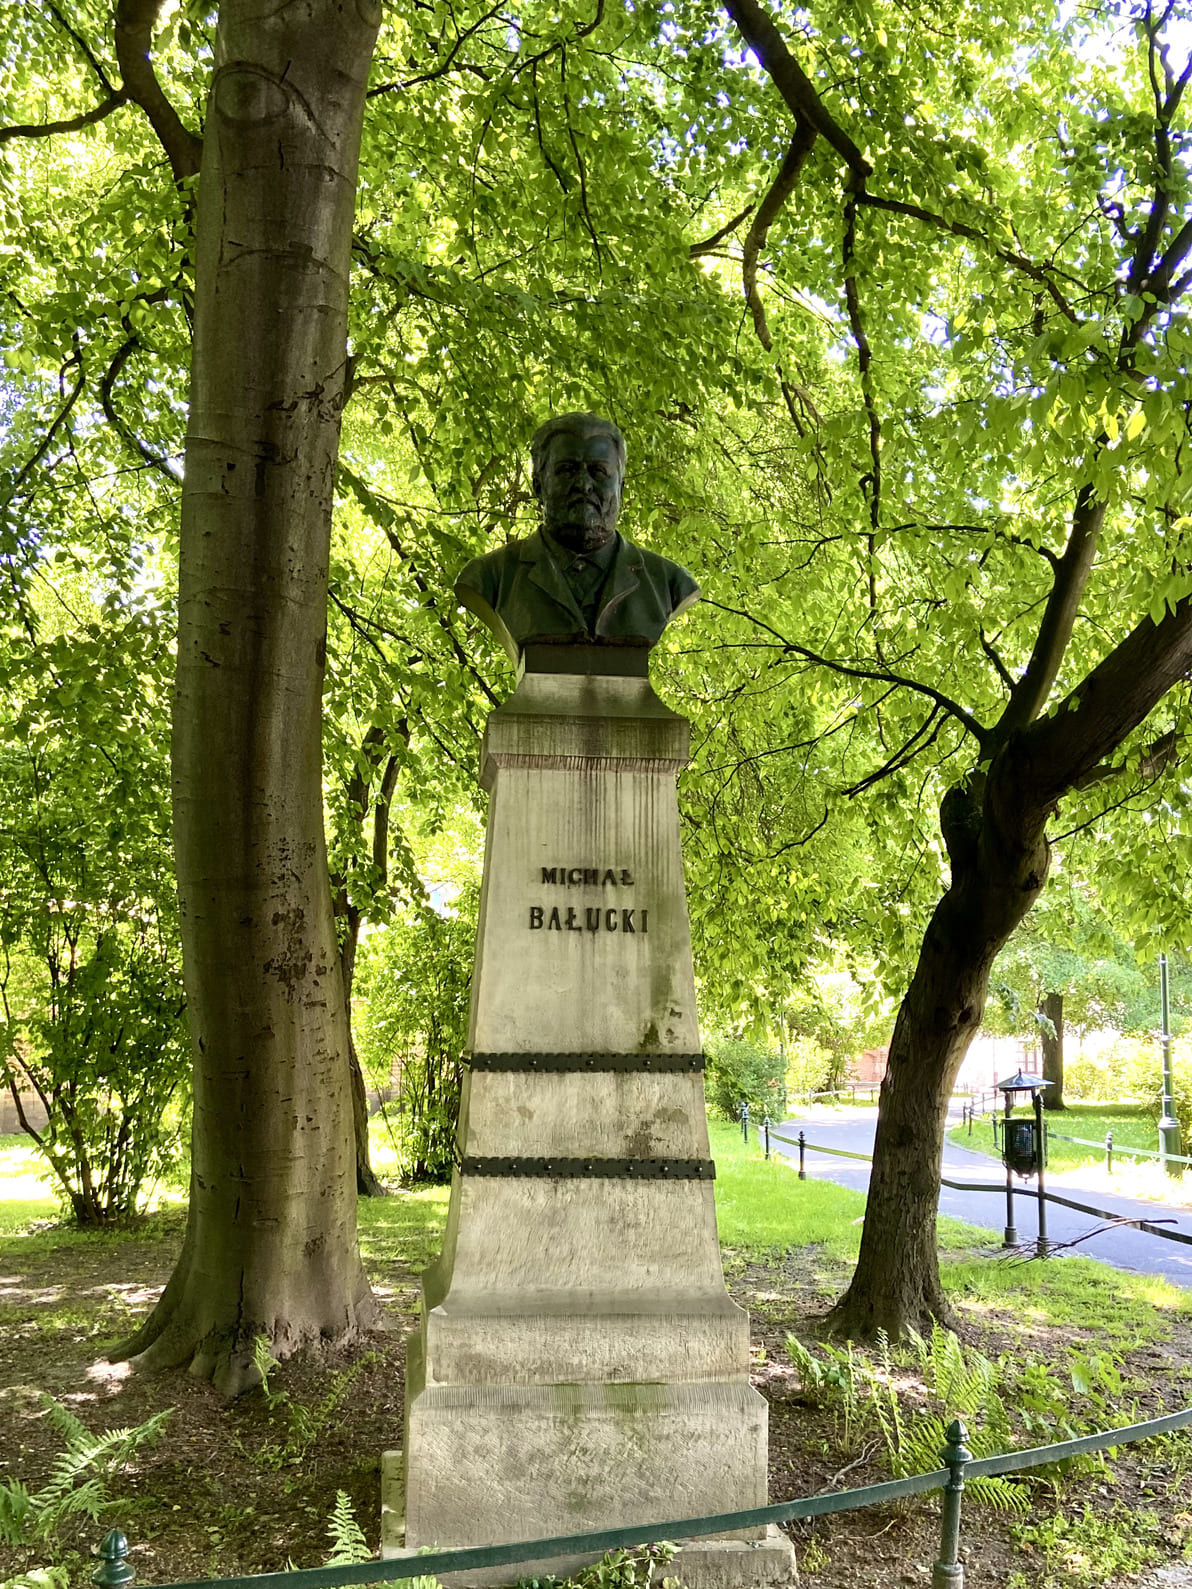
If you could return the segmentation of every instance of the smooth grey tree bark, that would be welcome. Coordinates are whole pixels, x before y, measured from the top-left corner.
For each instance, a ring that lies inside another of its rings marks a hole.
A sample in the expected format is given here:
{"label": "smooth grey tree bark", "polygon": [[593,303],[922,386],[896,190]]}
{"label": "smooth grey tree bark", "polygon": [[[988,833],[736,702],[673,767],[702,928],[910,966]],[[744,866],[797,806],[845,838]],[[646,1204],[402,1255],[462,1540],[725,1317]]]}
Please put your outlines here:
{"label": "smooth grey tree bark", "polygon": [[310,1342],[348,1340],[375,1320],[356,1240],[356,1173],[343,982],[333,920],[323,826],[321,720],[330,525],[346,367],[348,275],[365,86],[380,16],[373,0],[222,0],[198,197],[195,328],[181,533],[179,631],[173,750],[175,836],[187,991],[195,1064],[193,1167],[188,1228],[180,1262],[152,1316],[120,1353],[148,1366],[184,1365],[230,1394],[253,1382],[252,1340],[263,1334],[279,1358]]}
{"label": "smooth grey tree bark", "polygon": [[1050,1111],[1062,1111],[1065,1107],[1063,1094],[1064,1076],[1064,1051],[1063,1000],[1062,992],[1048,991],[1040,1003],[1040,1012],[1045,1021],[1041,1025],[1042,1077],[1052,1084],[1042,1092],[1043,1107]]}

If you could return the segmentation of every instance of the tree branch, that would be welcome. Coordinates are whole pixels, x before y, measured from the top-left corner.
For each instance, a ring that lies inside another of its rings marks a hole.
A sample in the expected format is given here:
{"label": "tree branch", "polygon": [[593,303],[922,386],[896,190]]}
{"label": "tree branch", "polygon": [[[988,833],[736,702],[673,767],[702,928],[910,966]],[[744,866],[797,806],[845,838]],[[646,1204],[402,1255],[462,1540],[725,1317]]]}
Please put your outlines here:
{"label": "tree branch", "polygon": [[1054,268],[1043,265],[1018,252],[997,245],[978,228],[948,219],[918,206],[861,190],[856,195],[857,204],[913,218],[956,236],[981,243],[990,249],[996,257],[1018,270],[1040,285],[1050,296],[1065,317],[1074,323],[1078,323],[1078,316],[1051,278]]}
{"label": "tree branch", "polygon": [[701,242],[690,245],[688,257],[692,260],[714,251],[719,244],[734,231],[753,211],[754,205],[750,204],[731,220],[710,237]]}
{"label": "tree branch", "polygon": [[1012,693],[1015,686],[1015,681],[995,647],[986,635],[982,627],[979,631],[980,643],[984,652],[994,667],[1002,681]]}
{"label": "tree branch", "polygon": [[[339,476],[351,490],[361,505],[379,524],[397,553],[405,562],[409,558],[391,528],[392,514],[382,498],[340,458],[338,469]],[[494,708],[501,704],[489,685],[473,664],[447,621],[444,613],[436,606],[434,610],[440,625],[447,637],[456,660],[478,686]],[[411,565],[411,576],[420,593],[427,595],[429,591],[424,577]]]}
{"label": "tree branch", "polygon": [[71,38],[96,76],[106,94],[111,94],[115,92],[114,86],[105,69],[91,49],[85,38],[63,14],[59,6],[52,0],[48,0],[48,9],[58,24]]}
{"label": "tree branch", "polygon": [[[1140,776],[1148,782],[1152,782],[1176,761],[1183,737],[1173,728],[1147,746],[1138,764],[1137,770]],[[1131,769],[1125,761],[1103,763],[1091,768],[1072,784],[1073,790],[1083,790],[1116,779]]]}
{"label": "tree branch", "polygon": [[742,618],[773,636],[787,654],[796,655],[838,674],[901,686],[916,691],[936,703],[939,708],[956,718],[973,737],[983,751],[989,746],[991,733],[958,703],[933,687],[888,669],[865,668],[826,657],[788,639],[770,625],[747,611],[704,597],[703,604]]}
{"label": "tree branch", "polygon": [[67,371],[73,367],[77,370],[76,383],[48,428],[41,442],[19,471],[5,496],[5,503],[12,502],[24,481],[48,451],[58,430],[68,417],[83,390],[85,378],[79,335],[77,329],[72,335],[73,351],[61,366],[59,378],[60,391]]}
{"label": "tree branch", "polygon": [[935,729],[922,744],[918,743],[940,711],[939,706],[934,704],[923,722],[909,737],[900,748],[889,757],[880,767],[857,783],[842,791],[846,797],[853,798],[904,767],[937,738],[941,724],[937,724]]}
{"label": "tree branch", "polygon": [[116,52],[123,79],[123,92],[143,111],[166,154],[175,182],[179,184],[199,171],[203,142],[184,126],[159,84],[151,60],[152,35],[164,0],[117,0],[115,35]]}
{"label": "tree branch", "polygon": [[105,119],[130,99],[126,90],[122,89],[113,92],[92,109],[70,118],[48,123],[11,125],[0,128],[0,144],[19,137],[32,139],[52,137],[58,134],[74,132],[95,124]]}
{"label": "tree branch", "polygon": [[859,377],[868,423],[870,458],[869,514],[870,520],[869,550],[870,562],[868,579],[870,612],[876,614],[875,537],[880,525],[881,499],[881,426],[871,377],[872,351],[865,331],[856,277],[855,256],[857,194],[851,190],[846,198],[843,249],[844,288],[850,327],[857,347]]}
{"label": "tree branch", "polygon": [[1070,537],[1059,562],[1028,665],[1013,689],[1008,704],[994,732],[1000,743],[1032,722],[1042,710],[1053,687],[1069,643],[1082,596],[1094,562],[1107,503],[1094,497],[1092,486],[1084,486],[1077,500]]}
{"label": "tree branch", "polygon": [[[806,121],[797,121],[795,133],[779,171],[760,204],[743,244],[742,263],[742,284],[758,340],[767,352],[772,351],[772,340],[763,303],[757,287],[757,263],[771,225],[798,181],[799,176],[817,137],[815,129]],[[780,365],[777,370],[788,412],[798,433],[803,436],[804,430],[796,405],[796,394],[814,411],[806,392],[789,384]]]}
{"label": "tree branch", "polygon": [[756,0],[726,0],[726,8],[748,46],[752,50],[779,91],[798,123],[806,122],[840,154],[854,179],[862,185],[873,170],[851,138],[828,112],[811,81],[792,54],[774,21]]}
{"label": "tree branch", "polygon": [[[403,90],[442,78],[452,70],[456,56],[466,40],[500,13],[503,6],[499,3],[458,34],[442,66],[404,81],[381,84],[369,89],[365,96],[369,99],[396,90]],[[468,62],[459,69],[477,72],[478,68]]]}
{"label": "tree branch", "polygon": [[114,385],[124,365],[139,343],[139,338],[135,333],[130,335],[117,351],[101,381],[100,393],[103,412],[117,434],[151,466],[175,486],[182,481],[182,473],[178,466],[157,454],[127,426],[116,410],[114,400]]}
{"label": "tree branch", "polygon": [[817,135],[810,123],[800,120],[778,173],[759,205],[743,244],[742,257],[742,279],[745,297],[750,309],[756,333],[764,349],[770,352],[772,343],[764,308],[757,289],[757,266],[760,252],[765,243],[769,229],[797,182]]}
{"label": "tree branch", "polygon": [[1155,625],[1148,616],[1110,652],[1050,715],[1035,722],[1022,736],[1021,752],[1028,765],[1027,779],[1017,799],[1047,809],[1097,767],[1143,720],[1165,693],[1187,675],[1192,664],[1192,597],[1185,597]]}

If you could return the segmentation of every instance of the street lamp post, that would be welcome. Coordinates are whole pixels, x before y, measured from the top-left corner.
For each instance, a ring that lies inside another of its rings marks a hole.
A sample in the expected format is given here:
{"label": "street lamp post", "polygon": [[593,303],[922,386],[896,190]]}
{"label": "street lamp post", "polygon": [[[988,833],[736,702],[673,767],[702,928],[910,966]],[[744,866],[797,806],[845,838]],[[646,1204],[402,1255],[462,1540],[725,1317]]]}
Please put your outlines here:
{"label": "street lamp post", "polygon": [[1181,1136],[1179,1123],[1174,1111],[1174,1091],[1172,1065],[1167,956],[1160,954],[1161,1017],[1162,1021],[1162,1088],[1161,1117],[1158,1125],[1161,1159],[1168,1176],[1180,1176],[1183,1167],[1178,1161],[1181,1151]]}

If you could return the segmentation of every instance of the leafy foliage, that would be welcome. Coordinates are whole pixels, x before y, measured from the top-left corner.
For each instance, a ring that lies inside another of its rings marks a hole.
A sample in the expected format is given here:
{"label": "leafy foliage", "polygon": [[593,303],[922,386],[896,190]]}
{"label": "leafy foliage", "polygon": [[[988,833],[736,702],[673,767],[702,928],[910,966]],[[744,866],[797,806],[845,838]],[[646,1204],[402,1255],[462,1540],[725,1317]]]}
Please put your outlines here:
{"label": "leafy foliage", "polygon": [[362,967],[362,990],[368,1001],[360,1030],[360,1049],[365,1069],[378,1079],[396,1078],[402,1179],[415,1182],[450,1180],[462,1078],[462,1059],[467,1037],[468,996],[475,931],[475,894],[457,899],[450,915],[441,915],[428,906],[408,912],[388,929],[366,941]]}
{"label": "leafy foliage", "polygon": [[[893,1478],[939,1468],[950,1422],[958,1416],[966,1420],[966,1442],[977,1459],[1017,1448],[1019,1438],[1043,1445],[1087,1433],[1117,1415],[1128,1422],[1135,1408],[1123,1409],[1124,1381],[1117,1362],[1110,1352],[1072,1353],[1062,1374],[1039,1362],[1017,1362],[1004,1355],[992,1360],[936,1324],[927,1336],[908,1331],[905,1344],[910,1370],[881,1333],[872,1355],[847,1345],[822,1344],[814,1353],[793,1336],[786,1338],[787,1353],[799,1373],[805,1396],[836,1411],[842,1448],[849,1453],[876,1430]],[[1025,1513],[1029,1508],[1028,1491],[1020,1481],[994,1476],[969,1479],[966,1488],[973,1497],[999,1509]]]}
{"label": "leafy foliage", "polygon": [[168,695],[168,619],[152,591],[143,592],[134,606],[100,608],[82,588],[73,595],[87,622],[55,600],[37,615],[32,634],[0,654],[0,687],[17,731],[0,752],[0,1076],[16,1096],[38,1101],[47,1113],[44,1127],[26,1124],[79,1224],[100,1225],[135,1214],[145,1183],[162,1174],[176,1155],[189,1067],[169,836],[165,706]]}
{"label": "leafy foliage", "polygon": [[[352,343],[331,583],[326,749],[331,845],[345,944],[356,914],[386,920],[409,847],[398,834],[380,855],[365,820],[391,772],[410,800],[444,811],[467,800],[481,720],[506,677],[489,641],[464,625],[445,592],[464,558],[534,524],[523,443],[546,411],[591,406],[612,413],[632,438],[626,532],[697,568],[708,600],[658,648],[659,685],[695,721],[695,759],[683,793],[696,944],[709,1020],[727,1029],[772,1017],[808,966],[843,944],[895,995],[948,931],[924,942],[931,913],[1007,812],[999,793],[1040,790],[1039,887],[1050,833],[1140,944],[1187,939],[1188,800],[1176,750],[1188,730],[1186,668],[1125,667],[1123,645],[1162,636],[1168,661],[1189,617],[1188,342],[1189,101],[1171,9],[1120,15],[1024,0],[960,6],[943,34],[914,7],[836,0],[760,19],[755,0],[579,10],[522,0],[500,12],[465,3],[389,10],[370,91],[353,251]],[[101,564],[130,603],[147,566],[169,568],[193,285],[193,167],[210,67],[212,16],[190,7],[162,19],[144,51],[185,136],[171,136],[121,59],[107,8],[87,5],[73,22],[39,2],[5,53],[5,376],[0,447],[9,517],[0,546],[6,645],[79,556]],[[430,1060],[415,1090],[443,1138],[440,1078]],[[1030,733],[1053,790],[1009,764]],[[1028,904],[1036,890],[1001,882],[983,896]],[[1101,663],[1127,688],[1088,686]],[[431,1141],[413,1153],[424,1169],[441,1156]]]}
{"label": "leafy foliage", "polygon": [[157,1439],[173,1409],[160,1410],[138,1426],[93,1434],[69,1409],[46,1394],[39,1398],[46,1418],[64,1439],[64,1449],[54,1461],[47,1485],[33,1493],[18,1479],[0,1484],[0,1539],[12,1547],[52,1541],[60,1524],[79,1513],[97,1519],[109,1503],[107,1484]]}
{"label": "leafy foliage", "polygon": [[373,1560],[373,1553],[355,1516],[351,1501],[346,1491],[341,1489],[336,1492],[336,1500],[327,1524],[332,1550],[327,1559],[327,1565],[348,1565]]}
{"label": "leafy foliage", "polygon": [[724,1119],[739,1120],[742,1102],[748,1104],[751,1116],[758,1122],[767,1115],[774,1121],[781,1119],[786,1107],[786,1081],[784,1060],[778,1054],[739,1038],[722,1038],[705,1043],[707,1056],[705,1091],[708,1102]]}

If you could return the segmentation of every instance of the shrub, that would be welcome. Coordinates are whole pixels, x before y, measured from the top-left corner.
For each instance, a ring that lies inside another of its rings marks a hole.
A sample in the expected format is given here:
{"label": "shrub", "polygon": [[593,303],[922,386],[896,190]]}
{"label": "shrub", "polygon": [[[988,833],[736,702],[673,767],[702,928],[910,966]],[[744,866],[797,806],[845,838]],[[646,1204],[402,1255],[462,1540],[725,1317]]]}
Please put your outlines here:
{"label": "shrub", "polygon": [[398,1145],[403,1182],[446,1181],[451,1177],[462,1080],[462,1054],[466,1042],[471,962],[475,935],[475,898],[470,895],[457,902],[457,914],[443,916],[428,907],[412,909],[363,941],[356,985],[364,996],[364,1008],[356,1026],[360,1057],[366,1072],[384,1083],[400,1071],[397,1100],[399,1119]]}
{"label": "shrub", "polygon": [[707,1063],[705,1087],[708,1104],[726,1119],[735,1120],[740,1117],[740,1106],[743,1101],[748,1104],[751,1115],[759,1119],[766,1114],[773,1120],[781,1118],[786,1110],[786,1092],[783,1060],[779,1055],[741,1038],[723,1038],[706,1043]]}
{"label": "shrub", "polygon": [[839,1063],[836,1055],[812,1037],[797,1037],[787,1048],[786,1089],[788,1096],[806,1098],[814,1093],[832,1090],[839,1071]]}

